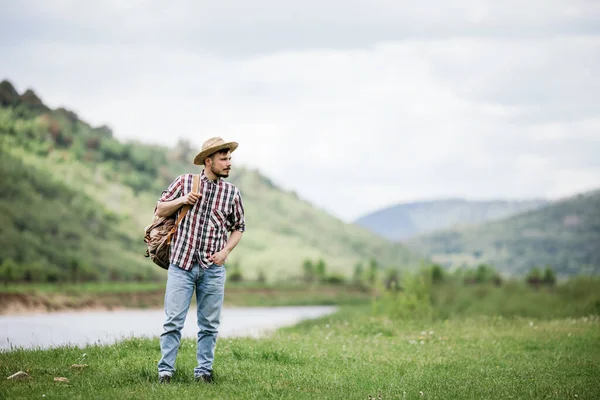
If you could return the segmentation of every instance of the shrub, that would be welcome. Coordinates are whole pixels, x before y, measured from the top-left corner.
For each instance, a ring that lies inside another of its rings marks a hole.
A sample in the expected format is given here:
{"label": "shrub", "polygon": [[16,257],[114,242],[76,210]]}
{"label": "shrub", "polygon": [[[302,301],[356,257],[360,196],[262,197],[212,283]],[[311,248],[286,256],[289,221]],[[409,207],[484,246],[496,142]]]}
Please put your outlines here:
{"label": "shrub", "polygon": [[266,280],[266,276],[263,270],[261,269],[260,269],[257,274],[257,281],[261,283],[265,283],[267,279]]}
{"label": "shrub", "polygon": [[386,276],[384,280],[384,284],[386,289],[389,290],[399,290],[400,286],[400,281],[399,283],[400,275],[398,269],[394,268],[389,268],[386,272]]}
{"label": "shrub", "polygon": [[232,282],[239,282],[243,281],[243,277],[240,266],[238,261],[234,261],[231,265],[230,267],[230,271],[228,273],[228,280]]}
{"label": "shrub", "polygon": [[346,283],[346,279],[343,275],[339,274],[331,274],[324,279],[324,282],[327,283],[337,285],[341,285],[345,283]]}
{"label": "shrub", "polygon": [[550,286],[554,286],[556,283],[556,276],[554,270],[549,266],[547,266],[544,271],[544,276],[543,274],[542,282],[546,285]]}
{"label": "shrub", "polygon": [[401,290],[387,290],[382,294],[380,298],[376,299],[373,305],[375,313],[384,315],[394,319],[427,319],[433,317],[433,309],[431,299],[431,279],[429,274],[422,271],[416,273],[404,274],[401,280]]}
{"label": "shrub", "polygon": [[481,284],[492,283],[498,286],[502,284],[502,280],[499,274],[493,267],[486,264],[481,264],[474,270],[470,269],[465,271],[464,274],[463,282],[468,285],[477,284]]}
{"label": "shrub", "polygon": [[438,264],[434,264],[431,268],[431,276],[432,284],[438,284],[444,281],[445,277],[444,275],[445,275],[443,268]]}
{"label": "shrub", "polygon": [[5,259],[0,266],[0,279],[6,284],[13,282],[20,281],[22,276],[19,266],[16,262],[11,259]]}
{"label": "shrub", "polygon": [[526,277],[526,281],[529,285],[533,286],[537,286],[541,285],[542,281],[542,274],[539,268],[535,267],[531,269]]}

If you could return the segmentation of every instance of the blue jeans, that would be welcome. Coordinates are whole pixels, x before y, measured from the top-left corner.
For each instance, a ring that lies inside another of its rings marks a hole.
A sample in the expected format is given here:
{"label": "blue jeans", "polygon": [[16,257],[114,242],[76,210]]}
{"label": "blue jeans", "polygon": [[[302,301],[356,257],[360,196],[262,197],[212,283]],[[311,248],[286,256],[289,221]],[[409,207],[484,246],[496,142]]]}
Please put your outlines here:
{"label": "blue jeans", "polygon": [[224,295],[224,286],[226,278],[226,267],[213,264],[207,270],[201,267],[195,262],[191,271],[186,271],[174,265],[169,265],[165,296],[165,321],[163,326],[164,330],[160,337],[160,344],[162,357],[158,364],[159,376],[172,375],[175,370],[175,362],[180,345],[181,333],[189,308],[194,288],[196,293],[198,329],[197,350],[197,360],[198,364],[194,371],[196,377],[212,372],[212,367],[221,311]]}

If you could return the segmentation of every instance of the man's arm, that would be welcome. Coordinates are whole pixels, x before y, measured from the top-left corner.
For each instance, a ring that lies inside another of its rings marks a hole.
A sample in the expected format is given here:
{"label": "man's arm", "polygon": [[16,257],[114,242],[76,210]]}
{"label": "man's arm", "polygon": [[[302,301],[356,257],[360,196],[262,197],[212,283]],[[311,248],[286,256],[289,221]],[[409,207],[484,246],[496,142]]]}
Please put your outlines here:
{"label": "man's arm", "polygon": [[155,212],[158,217],[167,217],[171,215],[175,212],[182,206],[187,204],[192,205],[201,197],[201,193],[188,193],[187,195],[181,196],[182,186],[182,176],[180,176],[174,180],[166,191],[164,191],[156,207]]}
{"label": "man's arm", "polygon": [[227,243],[223,249],[209,257],[210,261],[218,265],[223,265],[229,254],[236,246],[239,242],[245,229],[245,220],[243,203],[241,197],[241,193],[237,191],[234,201],[234,210],[232,214],[233,221],[232,226],[232,231],[227,242]]}
{"label": "man's arm", "polygon": [[159,217],[167,217],[171,215],[182,206],[184,205],[185,197],[180,197],[171,201],[162,201],[158,203],[156,211],[156,215]]}
{"label": "man's arm", "polygon": [[233,231],[230,235],[230,236],[226,245],[224,249],[225,250],[229,253],[236,247],[240,240],[244,232],[240,231]]}

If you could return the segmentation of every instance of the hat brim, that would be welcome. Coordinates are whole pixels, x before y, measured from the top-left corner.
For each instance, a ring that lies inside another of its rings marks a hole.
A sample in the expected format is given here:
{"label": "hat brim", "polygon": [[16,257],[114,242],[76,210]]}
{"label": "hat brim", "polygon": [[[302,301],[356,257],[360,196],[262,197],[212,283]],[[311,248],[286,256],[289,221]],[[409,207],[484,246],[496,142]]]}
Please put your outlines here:
{"label": "hat brim", "polygon": [[236,142],[229,142],[216,146],[212,147],[198,153],[194,159],[194,165],[204,165],[204,161],[206,158],[219,151],[228,148],[230,152],[234,152],[237,148],[239,144]]}

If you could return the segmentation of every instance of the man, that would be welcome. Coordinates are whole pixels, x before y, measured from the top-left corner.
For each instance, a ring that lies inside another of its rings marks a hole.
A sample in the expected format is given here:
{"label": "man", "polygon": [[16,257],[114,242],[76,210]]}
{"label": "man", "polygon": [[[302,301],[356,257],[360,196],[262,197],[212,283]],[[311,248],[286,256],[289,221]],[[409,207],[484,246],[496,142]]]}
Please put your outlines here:
{"label": "man", "polygon": [[197,352],[197,367],[193,370],[196,380],[213,382],[212,367],[223,299],[226,274],[224,264],[228,256],[238,243],[245,229],[244,209],[240,192],[234,185],[223,180],[228,177],[231,167],[231,154],[239,145],[235,142],[226,143],[223,139],[216,137],[208,140],[203,144],[201,152],[194,159],[194,165],[205,165],[198,182],[199,193],[192,193],[193,174],[184,174],[175,179],[161,195],[155,213],[161,218],[180,211],[182,205],[191,205],[171,241],[171,251],[165,295],[165,320],[160,340],[162,357],[158,364],[159,379],[160,383],[168,383],[175,370],[175,362],[180,343],[181,334],[194,290],[196,291],[198,327]]}

